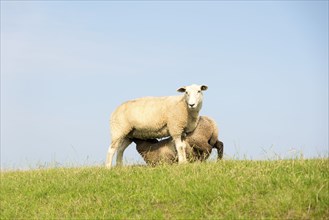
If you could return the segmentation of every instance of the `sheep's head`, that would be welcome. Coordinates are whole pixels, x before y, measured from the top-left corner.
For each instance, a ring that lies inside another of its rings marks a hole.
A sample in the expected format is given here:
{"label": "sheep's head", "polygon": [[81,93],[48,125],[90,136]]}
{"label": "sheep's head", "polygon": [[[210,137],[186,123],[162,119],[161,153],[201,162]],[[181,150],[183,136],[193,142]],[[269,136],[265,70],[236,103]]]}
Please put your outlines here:
{"label": "sheep's head", "polygon": [[199,109],[200,110],[202,105],[203,95],[202,91],[208,90],[207,89],[208,87],[204,85],[198,85],[192,84],[194,85],[186,86],[182,87],[177,90],[179,92],[185,92],[185,94],[184,96],[187,103],[188,108],[192,110],[197,109]]}

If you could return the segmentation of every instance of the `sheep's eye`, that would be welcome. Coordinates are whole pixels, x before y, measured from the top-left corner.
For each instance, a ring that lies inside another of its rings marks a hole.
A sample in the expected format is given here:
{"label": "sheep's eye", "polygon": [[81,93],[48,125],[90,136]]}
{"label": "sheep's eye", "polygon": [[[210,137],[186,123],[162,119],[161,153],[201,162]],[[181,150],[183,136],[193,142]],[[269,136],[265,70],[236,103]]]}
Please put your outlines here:
{"label": "sheep's eye", "polygon": [[199,90],[198,93],[201,93],[201,90]]}

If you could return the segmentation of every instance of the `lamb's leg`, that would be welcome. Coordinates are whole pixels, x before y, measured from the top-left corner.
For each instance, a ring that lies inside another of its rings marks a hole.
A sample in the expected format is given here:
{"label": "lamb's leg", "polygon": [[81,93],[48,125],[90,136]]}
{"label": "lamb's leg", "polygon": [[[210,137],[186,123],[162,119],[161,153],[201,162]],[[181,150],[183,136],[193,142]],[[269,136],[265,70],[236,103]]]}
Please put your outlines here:
{"label": "lamb's leg", "polygon": [[181,164],[185,163],[187,162],[186,153],[186,144],[185,140],[182,140],[181,136],[179,137],[175,137],[175,138],[173,137],[178,156],[178,163]]}
{"label": "lamb's leg", "polygon": [[118,149],[117,158],[116,162],[118,166],[121,166],[122,164],[123,158],[123,154],[124,150],[133,142],[128,138],[124,138],[120,145],[119,145]]}
{"label": "lamb's leg", "polygon": [[218,160],[222,159],[223,155],[223,152],[224,146],[223,142],[222,142],[218,140],[216,141],[218,142],[216,142],[214,147],[216,148],[218,152],[218,156],[217,158]]}

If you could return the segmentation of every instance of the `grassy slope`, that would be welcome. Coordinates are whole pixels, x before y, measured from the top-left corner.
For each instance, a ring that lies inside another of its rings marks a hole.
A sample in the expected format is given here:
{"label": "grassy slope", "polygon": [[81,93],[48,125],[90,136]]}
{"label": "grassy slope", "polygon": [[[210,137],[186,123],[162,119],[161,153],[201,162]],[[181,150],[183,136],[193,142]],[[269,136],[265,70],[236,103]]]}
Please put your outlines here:
{"label": "grassy slope", "polygon": [[231,160],[214,163],[193,164],[177,166],[145,167],[126,167],[109,170],[102,168],[63,168],[29,171],[1,172],[0,219],[32,218],[44,219],[55,218],[87,218],[91,219],[100,218],[123,219],[175,219],[254,218],[306,218],[329,219],[329,159],[317,159],[315,160],[256,161],[235,161]]}

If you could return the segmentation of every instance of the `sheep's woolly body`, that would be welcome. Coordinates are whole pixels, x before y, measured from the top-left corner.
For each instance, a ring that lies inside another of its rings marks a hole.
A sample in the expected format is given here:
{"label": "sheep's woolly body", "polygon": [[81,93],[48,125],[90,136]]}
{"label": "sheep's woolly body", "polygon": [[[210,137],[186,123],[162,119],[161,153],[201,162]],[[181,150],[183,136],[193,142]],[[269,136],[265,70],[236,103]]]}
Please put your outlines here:
{"label": "sheep's woolly body", "polygon": [[[211,152],[212,152],[212,148],[216,148],[218,152],[218,158],[221,159],[223,154],[223,143],[218,140],[218,129],[215,121],[208,117],[204,116],[200,116],[197,126],[193,132],[187,134],[186,139],[187,146],[186,149],[186,153],[189,161],[194,161],[198,160],[202,161],[208,158]],[[139,140],[133,139],[136,144],[136,148],[139,153],[143,158],[145,162],[151,165],[155,165],[161,163],[167,163],[171,164],[177,162],[177,153],[175,149],[175,145],[173,139],[169,138],[164,140],[159,141],[153,140]]]}
{"label": "sheep's woolly body", "polygon": [[[149,139],[154,138],[159,138],[169,136],[175,136],[180,135],[183,131],[188,132],[192,131],[196,126],[198,119],[198,111],[193,112],[189,111],[185,103],[184,96],[169,96],[167,97],[146,97],[126,102],[119,106],[111,116],[110,124],[111,128],[112,140],[115,140],[124,134],[129,138]],[[168,127],[173,128],[169,131]],[[166,102],[166,105],[162,104]],[[191,117],[188,117],[190,113]]]}

